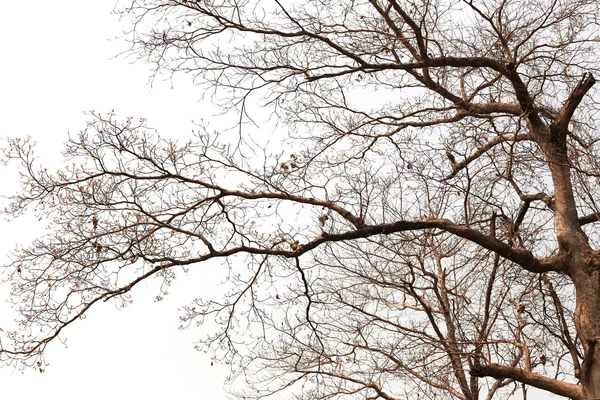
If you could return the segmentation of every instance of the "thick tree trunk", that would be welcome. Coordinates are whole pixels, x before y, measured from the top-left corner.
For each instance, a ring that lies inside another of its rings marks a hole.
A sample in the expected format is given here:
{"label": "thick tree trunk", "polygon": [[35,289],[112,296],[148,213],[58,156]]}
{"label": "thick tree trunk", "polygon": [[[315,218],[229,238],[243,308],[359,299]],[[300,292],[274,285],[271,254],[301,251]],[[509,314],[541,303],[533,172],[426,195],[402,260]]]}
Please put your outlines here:
{"label": "thick tree trunk", "polygon": [[600,344],[596,345],[600,337],[600,253],[592,249],[579,223],[570,174],[571,168],[568,156],[566,140],[567,132],[559,130],[555,127],[551,127],[540,145],[545,153],[552,176],[554,187],[554,206],[556,234],[560,252],[568,261],[568,273],[572,280],[576,291],[576,300],[575,323],[578,336],[584,346],[584,361],[581,367],[581,371],[576,371],[581,383],[585,399],[600,399]]}
{"label": "thick tree trunk", "polygon": [[600,345],[596,345],[600,337],[600,255],[591,249],[587,238],[579,224],[570,175],[570,168],[565,146],[560,142],[549,155],[548,159],[554,183],[555,193],[555,222],[557,238],[560,252],[566,255],[569,263],[567,270],[573,282],[576,293],[576,300],[575,323],[578,335],[584,347],[584,361],[578,374],[582,387],[585,399],[600,399]]}
{"label": "thick tree trunk", "polygon": [[575,286],[577,304],[575,314],[575,322],[578,335],[584,346],[584,358],[579,377],[586,399],[600,399],[600,344],[597,343],[600,338],[600,259],[597,253],[587,252],[581,255],[577,263],[570,268],[570,275]]}

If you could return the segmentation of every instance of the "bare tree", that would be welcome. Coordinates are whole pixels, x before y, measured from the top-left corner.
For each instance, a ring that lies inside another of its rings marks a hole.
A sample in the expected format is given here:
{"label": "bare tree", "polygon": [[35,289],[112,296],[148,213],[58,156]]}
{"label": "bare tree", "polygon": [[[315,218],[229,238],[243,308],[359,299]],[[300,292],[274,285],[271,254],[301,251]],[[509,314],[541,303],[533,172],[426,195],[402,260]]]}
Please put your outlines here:
{"label": "bare tree", "polygon": [[[112,298],[126,303],[131,288],[155,276],[168,285],[178,269],[202,269],[206,260],[221,259],[229,270],[228,289],[219,300],[200,298],[185,308],[181,324],[205,323],[207,334],[199,347],[232,364],[233,377],[244,374],[249,386],[239,396],[262,398],[279,392],[305,399],[505,398],[512,394],[526,396],[528,386],[573,399],[600,399],[600,256],[595,225],[599,220],[598,105],[593,90],[599,63],[598,27],[599,5],[596,0],[401,1],[397,0],[335,1],[131,0],[120,5],[122,16],[132,19],[131,54],[152,62],[156,73],[190,73],[199,87],[239,118],[237,142],[199,127],[193,139],[185,143],[161,139],[144,122],[93,113],[88,127],[66,145],[67,167],[53,174],[38,166],[30,143],[14,139],[6,156],[22,160],[23,186],[6,212],[18,216],[28,207],[51,219],[51,234],[16,252],[7,273],[22,317],[23,332],[10,332],[12,347],[5,343],[2,357],[40,363],[45,347],[95,304]],[[275,155],[247,130],[248,107],[256,102],[272,112],[288,150]]]}

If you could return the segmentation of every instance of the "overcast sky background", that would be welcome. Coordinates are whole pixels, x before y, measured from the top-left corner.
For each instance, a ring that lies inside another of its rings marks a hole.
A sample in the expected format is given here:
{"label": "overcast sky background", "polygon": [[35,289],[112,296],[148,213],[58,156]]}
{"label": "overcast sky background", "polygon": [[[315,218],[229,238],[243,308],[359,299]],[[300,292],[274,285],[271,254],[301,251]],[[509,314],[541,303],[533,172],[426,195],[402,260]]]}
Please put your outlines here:
{"label": "overcast sky background", "polygon": [[[208,119],[217,112],[207,101],[199,102],[201,94],[186,78],[179,79],[172,88],[170,82],[156,80],[152,89],[148,88],[149,66],[116,55],[127,48],[127,42],[114,38],[130,26],[110,13],[114,3],[106,1],[85,2],[73,0],[56,2],[31,0],[3,2],[0,14],[1,55],[0,68],[0,138],[33,136],[38,143],[43,164],[60,165],[60,152],[69,132],[75,134],[85,127],[85,111],[93,109],[103,113],[114,109],[118,116],[144,117],[162,136],[177,137],[194,129],[193,120]],[[22,399],[48,398],[65,400],[178,399],[226,399],[226,393],[223,389],[227,368],[218,364],[211,367],[210,356],[193,351],[194,341],[201,333],[196,329],[178,331],[178,309],[200,294],[219,286],[218,264],[205,264],[187,276],[181,275],[170,289],[171,295],[158,304],[153,301],[158,292],[151,282],[133,289],[134,305],[120,312],[108,302],[93,308],[85,320],[70,326],[65,333],[68,349],[57,342],[48,347],[47,360],[50,364],[43,375],[31,369],[22,374],[9,368],[0,368],[0,394],[4,399],[15,395]],[[24,217],[10,223],[0,220],[0,257],[4,257],[17,243],[26,244],[43,232],[43,222]],[[14,169],[4,168],[0,193],[6,194],[18,187]],[[12,313],[3,300],[7,297],[8,288],[0,286],[0,329]],[[539,398],[557,398],[542,393]]]}
{"label": "overcast sky background", "polygon": [[[39,153],[44,164],[60,165],[60,152],[69,132],[75,134],[85,127],[85,111],[93,109],[104,113],[114,109],[118,116],[146,117],[149,125],[165,136],[175,137],[193,130],[192,120],[207,119],[216,111],[204,102],[199,102],[201,93],[184,78],[172,88],[170,82],[156,81],[151,91],[148,86],[149,65],[115,56],[128,47],[122,39],[111,40],[130,26],[110,13],[114,3],[109,1],[84,2],[72,0],[56,2],[32,0],[4,2],[0,14],[1,59],[0,64],[0,138],[32,136],[39,144]],[[228,369],[218,365],[210,367],[210,356],[192,350],[200,332],[196,329],[181,331],[177,329],[178,308],[218,283],[218,275],[212,272],[217,265],[207,265],[187,276],[181,275],[170,290],[171,294],[163,302],[155,303],[153,298],[159,293],[151,284],[138,286],[133,292],[134,304],[121,312],[108,302],[90,311],[86,319],[73,325],[65,332],[68,348],[57,342],[48,347],[47,360],[50,364],[44,374],[29,369],[24,373],[7,368],[0,369],[0,393],[3,398],[17,396],[22,399],[46,398],[67,400],[124,399],[226,399],[223,383]],[[17,243],[26,244],[43,232],[43,223],[34,218],[21,218],[11,223],[0,221],[0,257],[4,257]],[[5,194],[17,185],[14,168],[3,168],[0,192]],[[9,288],[0,287],[0,327],[13,316],[5,302]]]}

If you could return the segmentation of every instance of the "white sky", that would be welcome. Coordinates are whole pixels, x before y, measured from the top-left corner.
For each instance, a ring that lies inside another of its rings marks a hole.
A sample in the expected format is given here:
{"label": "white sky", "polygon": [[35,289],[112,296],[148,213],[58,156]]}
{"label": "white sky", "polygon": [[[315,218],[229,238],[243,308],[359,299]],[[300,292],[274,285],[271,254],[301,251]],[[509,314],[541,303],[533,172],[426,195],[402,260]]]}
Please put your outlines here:
{"label": "white sky", "polygon": [[[120,116],[144,117],[164,136],[175,137],[194,128],[191,121],[209,117],[214,112],[198,101],[201,95],[185,78],[172,89],[169,82],[156,82],[150,94],[148,87],[149,66],[114,57],[128,45],[122,40],[109,40],[129,26],[110,14],[114,2],[64,0],[57,2],[31,0],[3,2],[0,14],[1,59],[0,64],[0,138],[31,136],[37,140],[44,164],[60,162],[60,151],[68,133],[76,133],[85,127],[85,111],[93,109],[103,113],[113,109]],[[152,400],[174,398],[179,400],[211,398],[217,400],[226,398],[223,383],[227,369],[217,365],[211,367],[209,356],[193,350],[194,340],[201,334],[197,329],[177,331],[178,309],[210,286],[211,269],[217,265],[207,265],[188,277],[182,275],[169,292],[173,293],[160,303],[153,303],[157,290],[142,286],[134,290],[134,305],[120,312],[108,302],[91,311],[86,319],[78,322],[65,332],[68,348],[57,342],[49,347],[47,358],[50,364],[44,374],[31,370],[22,374],[9,368],[0,368],[0,396],[4,398],[37,399],[139,399]],[[35,219],[22,218],[10,223],[0,220],[0,258],[18,243],[27,244],[44,226]],[[9,289],[0,287],[0,328],[13,318],[5,301]],[[0,190],[3,194],[15,187],[14,169],[3,169]]]}
{"label": "white sky", "polygon": [[[0,14],[1,59],[0,64],[0,138],[31,136],[36,139],[46,164],[60,162],[60,151],[69,131],[75,134],[86,126],[84,112],[91,109],[106,113],[113,109],[121,116],[146,117],[149,125],[165,136],[175,137],[193,130],[192,120],[207,119],[216,111],[200,99],[201,94],[187,79],[180,79],[172,90],[169,82],[156,82],[151,93],[148,87],[149,66],[140,62],[133,64],[122,57],[113,58],[128,46],[123,40],[109,40],[128,27],[127,23],[119,24],[117,17],[109,14],[114,3],[106,1],[63,0],[59,2],[30,0],[3,2]],[[201,334],[198,330],[177,331],[178,308],[208,289],[217,281],[214,264],[206,264],[189,276],[181,276],[170,289],[171,294],[163,302],[154,303],[155,290],[149,285],[134,289],[134,305],[120,312],[108,303],[94,308],[84,321],[79,321],[65,332],[68,348],[57,342],[49,347],[47,358],[50,364],[44,374],[29,370],[22,374],[9,368],[0,368],[0,394],[4,399],[15,395],[24,400],[42,398],[104,400],[138,399],[153,400],[173,398],[181,400],[210,398],[216,400],[227,398],[222,386],[228,368],[217,365],[210,367],[210,356],[193,351],[193,340]],[[18,243],[27,244],[44,226],[35,219],[22,218],[10,223],[0,220],[0,258]],[[0,328],[10,318],[9,308],[3,303],[9,289],[0,287]],[[5,193],[15,187],[14,170],[4,169],[0,192]]]}

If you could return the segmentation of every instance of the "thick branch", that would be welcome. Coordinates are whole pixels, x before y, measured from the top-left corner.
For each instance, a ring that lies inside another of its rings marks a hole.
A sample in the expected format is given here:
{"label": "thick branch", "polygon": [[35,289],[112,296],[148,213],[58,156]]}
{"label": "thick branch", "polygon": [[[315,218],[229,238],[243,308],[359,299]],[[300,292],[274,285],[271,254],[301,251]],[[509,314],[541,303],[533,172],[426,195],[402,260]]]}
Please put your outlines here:
{"label": "thick branch", "polygon": [[593,213],[588,215],[580,217],[578,220],[580,225],[581,226],[599,221],[600,221],[600,213]]}
{"label": "thick branch", "polygon": [[490,365],[480,366],[475,368],[470,371],[471,374],[478,377],[492,377],[498,379],[513,379],[517,381],[546,391],[575,400],[584,400],[583,390],[581,386],[564,382],[518,368],[503,366],[496,364],[488,364]]}
{"label": "thick branch", "polygon": [[403,221],[387,224],[365,226],[357,230],[336,234],[323,234],[312,241],[300,246],[299,250],[289,255],[281,254],[291,257],[307,252],[326,242],[342,241],[368,237],[381,234],[390,234],[400,232],[435,228],[442,230],[471,241],[488,250],[492,251],[532,272],[539,273],[551,271],[563,271],[564,265],[553,258],[539,260],[530,251],[519,248],[515,248],[501,241],[464,225],[456,224],[446,219],[423,219],[414,221]]}
{"label": "thick branch", "polygon": [[324,233],[314,239],[291,250],[272,248],[263,248],[251,247],[242,245],[225,250],[217,251],[195,258],[183,260],[176,260],[169,257],[160,258],[145,258],[150,263],[171,263],[171,265],[188,265],[205,261],[212,258],[221,258],[240,253],[259,254],[295,258],[311,251],[321,245],[330,242],[348,241],[361,238],[365,238],[377,235],[387,235],[402,232],[429,229],[439,229],[471,241],[492,252],[521,266],[526,270],[536,273],[542,273],[551,271],[564,272],[566,263],[559,255],[544,259],[538,259],[528,250],[521,248],[515,248],[495,238],[480,232],[464,225],[456,224],[446,219],[424,219],[413,221],[399,221],[394,223],[375,225],[366,225],[358,229],[341,233],[333,234]]}
{"label": "thick branch", "polygon": [[566,130],[571,119],[576,109],[585,95],[591,88],[595,84],[596,80],[591,73],[585,73],[580,81],[567,100],[559,113],[554,125],[561,130]]}

